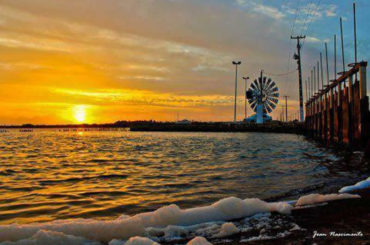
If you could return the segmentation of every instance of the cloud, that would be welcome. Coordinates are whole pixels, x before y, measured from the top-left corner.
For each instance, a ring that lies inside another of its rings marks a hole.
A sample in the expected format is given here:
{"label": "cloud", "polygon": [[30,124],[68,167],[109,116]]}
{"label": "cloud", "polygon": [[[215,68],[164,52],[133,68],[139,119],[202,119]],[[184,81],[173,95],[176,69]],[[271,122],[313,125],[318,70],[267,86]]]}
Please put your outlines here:
{"label": "cloud", "polygon": [[[240,74],[256,77],[261,69],[265,69],[267,73],[282,73],[287,71],[289,49],[294,47],[289,40],[296,2],[291,1],[288,5],[280,7],[277,1],[237,0],[178,0],[174,1],[162,0],[89,0],[69,1],[57,0],[53,1],[43,0],[1,0],[0,5],[0,70],[1,74],[0,91],[5,91],[0,101],[0,106],[11,102],[22,111],[36,101],[46,103],[56,103],[67,102],[63,106],[67,107],[76,104],[92,104],[104,110],[99,98],[108,101],[112,118],[117,106],[120,113],[130,109],[133,117],[136,111],[143,111],[142,119],[145,115],[143,104],[148,105],[144,97],[149,96],[161,120],[169,117],[164,110],[170,108],[177,108],[177,103],[193,109],[193,118],[212,118],[223,119],[228,118],[230,107],[229,97],[234,94],[234,69],[230,62],[235,59],[241,59]],[[333,16],[338,8],[334,5],[307,5],[302,5],[297,23],[302,25],[305,16],[310,15],[314,21],[323,20],[325,16]],[[285,77],[276,77],[280,90],[297,100],[298,86],[295,73]],[[303,54],[317,53],[314,45],[326,40],[322,35],[310,33]],[[145,96],[140,92],[130,105],[123,98],[126,91],[150,91]],[[56,88],[64,90],[92,93],[92,97],[80,94],[54,93]],[[101,96],[102,91],[113,91],[122,95]],[[42,119],[42,113],[31,108],[28,113],[29,118],[35,112]],[[308,57],[304,63],[308,63],[314,58]],[[110,101],[109,96],[120,99]],[[239,89],[239,96],[244,93]],[[15,104],[16,100],[24,102]],[[54,111],[50,109],[47,116]]]}
{"label": "cloud", "polygon": [[329,5],[325,11],[326,12],[326,16],[329,17],[335,17],[337,16],[336,11],[337,13],[337,6],[335,5]]}
{"label": "cloud", "polygon": [[269,18],[278,19],[278,20],[284,18],[285,16],[285,14],[278,9],[274,7],[264,4],[260,4],[256,1],[236,0],[236,4],[240,7],[244,8],[251,11],[252,12],[256,13],[261,14]]}
{"label": "cloud", "polygon": [[258,13],[263,14],[270,17],[274,19],[281,19],[285,17],[285,14],[280,11],[276,8],[273,7],[260,4],[256,4],[253,10]]}
{"label": "cloud", "polygon": [[296,23],[299,25],[307,25],[308,23],[312,23],[322,19],[322,18],[327,17],[335,17],[336,15],[337,10],[338,6],[333,4],[320,4],[320,5],[313,3],[312,2],[305,5],[300,5],[299,2],[295,6],[286,4],[282,7],[285,13],[292,16],[296,16]]}
{"label": "cloud", "polygon": [[320,44],[327,42],[331,41],[328,39],[320,39],[316,37],[310,36],[306,36],[305,41],[308,43],[322,43]]}

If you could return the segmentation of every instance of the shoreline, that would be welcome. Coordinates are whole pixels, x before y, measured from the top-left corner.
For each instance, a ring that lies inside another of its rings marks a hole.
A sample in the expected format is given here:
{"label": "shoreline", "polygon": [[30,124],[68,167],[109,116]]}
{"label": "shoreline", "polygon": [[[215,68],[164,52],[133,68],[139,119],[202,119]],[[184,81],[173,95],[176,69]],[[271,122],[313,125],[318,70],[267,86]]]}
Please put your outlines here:
{"label": "shoreline", "polygon": [[239,122],[235,123],[231,122],[191,122],[187,123],[175,122],[165,122],[143,121],[135,121],[131,122],[121,122],[102,124],[77,124],[55,125],[35,125],[31,124],[17,125],[0,125],[0,129],[6,130],[9,129],[30,129],[28,130],[37,129],[84,129],[88,130],[91,129],[128,128],[132,131],[142,131],[165,132],[259,132],[282,133],[304,134],[304,124],[297,122],[274,122],[262,124],[248,123]]}

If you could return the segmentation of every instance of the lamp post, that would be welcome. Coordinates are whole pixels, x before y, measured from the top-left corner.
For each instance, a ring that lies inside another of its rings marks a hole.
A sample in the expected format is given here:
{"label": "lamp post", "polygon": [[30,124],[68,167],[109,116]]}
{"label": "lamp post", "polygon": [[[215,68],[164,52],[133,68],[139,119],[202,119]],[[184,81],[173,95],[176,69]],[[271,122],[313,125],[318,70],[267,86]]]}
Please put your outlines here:
{"label": "lamp post", "polygon": [[237,97],[237,81],[238,65],[242,64],[241,63],[241,61],[233,61],[232,64],[235,65],[235,91],[234,106],[234,122],[236,122],[236,113]]}
{"label": "lamp post", "polygon": [[247,88],[247,80],[250,78],[248,77],[243,77],[243,78],[245,81],[244,97],[245,107],[245,118],[247,118],[247,100],[246,96]]}

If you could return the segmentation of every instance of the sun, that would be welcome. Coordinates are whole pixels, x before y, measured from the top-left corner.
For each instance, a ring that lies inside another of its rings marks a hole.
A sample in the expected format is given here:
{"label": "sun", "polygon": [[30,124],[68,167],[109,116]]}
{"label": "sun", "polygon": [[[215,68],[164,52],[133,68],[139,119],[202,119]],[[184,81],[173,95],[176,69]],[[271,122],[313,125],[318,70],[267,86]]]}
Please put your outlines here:
{"label": "sun", "polygon": [[82,123],[86,121],[86,106],[82,105],[78,105],[73,108],[73,114],[75,121],[80,122],[78,123]]}

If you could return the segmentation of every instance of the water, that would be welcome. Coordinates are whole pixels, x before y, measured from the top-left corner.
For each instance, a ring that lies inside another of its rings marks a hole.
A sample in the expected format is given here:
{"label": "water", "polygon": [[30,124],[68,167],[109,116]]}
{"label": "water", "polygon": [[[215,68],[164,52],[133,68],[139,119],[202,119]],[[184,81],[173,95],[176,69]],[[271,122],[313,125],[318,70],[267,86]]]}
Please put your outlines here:
{"label": "water", "polygon": [[329,162],[336,158],[332,153],[317,147],[300,136],[287,134],[237,133],[179,133],[108,131],[65,132],[58,130],[35,130],[31,132],[21,132],[12,130],[0,134],[0,223],[5,224],[16,222],[20,223],[41,222],[59,219],[82,218],[108,219],[123,214],[134,214],[154,210],[164,205],[175,203],[184,208],[209,204],[224,197],[235,196],[240,198],[255,197],[264,199],[301,189],[324,184],[331,172],[322,162]]}

